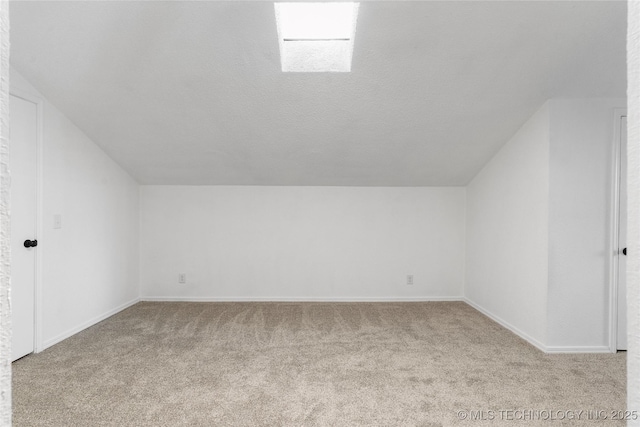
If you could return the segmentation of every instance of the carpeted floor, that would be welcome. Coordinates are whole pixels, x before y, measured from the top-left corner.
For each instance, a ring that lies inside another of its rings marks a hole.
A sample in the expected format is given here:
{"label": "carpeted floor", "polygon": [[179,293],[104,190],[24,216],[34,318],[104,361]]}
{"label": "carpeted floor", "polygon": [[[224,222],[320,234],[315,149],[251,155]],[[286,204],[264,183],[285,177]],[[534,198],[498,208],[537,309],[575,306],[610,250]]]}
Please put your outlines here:
{"label": "carpeted floor", "polygon": [[144,303],[138,304],[42,352],[13,363],[14,426],[345,426],[624,425],[601,419],[625,407],[626,353],[590,355],[546,355],[462,302],[393,303]]}

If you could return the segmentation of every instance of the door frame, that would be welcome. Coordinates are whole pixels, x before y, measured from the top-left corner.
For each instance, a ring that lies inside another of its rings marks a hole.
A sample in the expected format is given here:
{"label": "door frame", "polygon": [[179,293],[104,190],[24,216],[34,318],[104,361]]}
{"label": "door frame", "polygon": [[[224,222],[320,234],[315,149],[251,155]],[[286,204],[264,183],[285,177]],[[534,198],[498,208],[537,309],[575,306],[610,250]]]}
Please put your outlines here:
{"label": "door frame", "polygon": [[623,117],[627,117],[627,109],[621,109],[615,108],[613,115],[613,173],[611,213],[611,232],[609,256],[610,273],[609,304],[609,349],[611,353],[617,353],[618,307],[618,285],[620,274],[626,274],[626,272],[620,272],[618,267],[619,233],[619,229],[620,225],[619,220],[620,213],[619,204],[620,179],[621,169],[620,159],[621,151],[621,121]]}
{"label": "door frame", "polygon": [[[44,178],[43,169],[44,141],[43,137],[44,107],[44,103],[43,99],[27,91],[17,88],[11,88],[8,95],[17,97],[36,105],[36,124],[37,128],[36,133],[36,218],[35,231],[36,235],[34,238],[40,241],[43,235],[43,192]],[[43,279],[42,248],[39,244],[37,252],[35,250],[34,295],[34,354],[43,350],[42,339],[42,297]]]}

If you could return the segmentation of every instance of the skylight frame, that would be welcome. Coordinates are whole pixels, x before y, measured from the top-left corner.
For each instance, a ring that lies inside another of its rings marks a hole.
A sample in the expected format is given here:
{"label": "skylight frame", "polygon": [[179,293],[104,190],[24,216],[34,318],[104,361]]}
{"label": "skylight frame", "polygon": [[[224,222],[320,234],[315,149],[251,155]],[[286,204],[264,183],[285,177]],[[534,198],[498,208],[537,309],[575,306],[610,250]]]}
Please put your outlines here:
{"label": "skylight frame", "polygon": [[281,66],[282,72],[350,72],[352,63],[353,51],[359,6],[358,2],[339,2],[327,3],[305,2],[275,2],[274,7],[280,51]]}

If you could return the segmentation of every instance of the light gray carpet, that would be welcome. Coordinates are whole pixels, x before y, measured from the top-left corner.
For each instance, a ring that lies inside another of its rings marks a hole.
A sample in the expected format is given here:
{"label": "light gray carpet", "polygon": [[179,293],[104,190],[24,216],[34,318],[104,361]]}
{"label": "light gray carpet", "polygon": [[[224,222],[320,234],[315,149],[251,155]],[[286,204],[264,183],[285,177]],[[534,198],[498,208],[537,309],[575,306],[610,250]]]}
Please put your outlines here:
{"label": "light gray carpet", "polygon": [[[433,302],[425,303],[140,303],[42,352],[13,363],[14,426],[334,426],[569,425],[623,425],[615,422],[593,421],[541,421],[525,422],[502,420],[501,410],[565,411],[625,409],[625,353],[592,355],[546,355],[462,302]],[[475,416],[496,419],[489,421],[460,420],[456,412],[462,410],[485,411]]]}

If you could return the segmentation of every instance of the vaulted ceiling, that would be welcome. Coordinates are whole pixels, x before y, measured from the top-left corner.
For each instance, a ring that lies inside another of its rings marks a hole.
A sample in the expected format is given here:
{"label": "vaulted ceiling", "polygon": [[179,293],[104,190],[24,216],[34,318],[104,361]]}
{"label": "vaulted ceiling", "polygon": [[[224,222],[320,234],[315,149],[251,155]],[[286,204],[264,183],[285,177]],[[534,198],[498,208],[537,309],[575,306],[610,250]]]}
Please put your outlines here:
{"label": "vaulted ceiling", "polygon": [[142,184],[324,185],[402,186],[465,185],[546,99],[557,97],[624,97],[626,89],[625,51],[626,7],[625,1],[418,1],[362,2],[359,8],[351,73],[285,73],[281,71],[274,8],[273,3],[236,1],[139,1],[11,2],[11,61],[13,66],[120,165]]}

